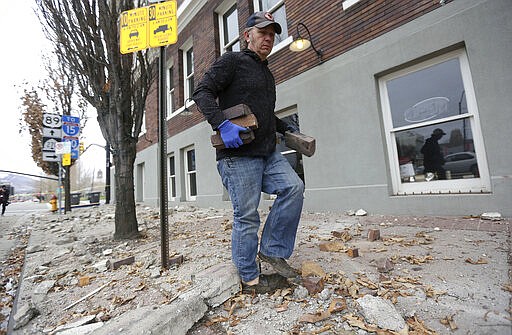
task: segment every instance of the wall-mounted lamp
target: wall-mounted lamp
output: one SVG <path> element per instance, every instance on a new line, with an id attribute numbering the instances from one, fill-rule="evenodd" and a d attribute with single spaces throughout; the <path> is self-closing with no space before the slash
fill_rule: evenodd
<path id="1" fill-rule="evenodd" d="M 312 41 L 311 35 L 309 30 L 306 25 L 301 22 L 300 21 L 297 25 L 297 38 L 290 44 L 289 49 L 292 51 L 296 52 L 300 52 L 305 50 L 311 46 L 316 53 L 320 63 L 322 62 L 323 51 L 320 49 L 316 49 Z M 309 39 L 306 39 L 302 37 L 299 31 L 299 26 L 302 26 L 306 31 L 308 35 Z"/>
<path id="2" fill-rule="evenodd" d="M 179 114 L 185 116 L 189 116 L 193 114 L 193 112 L 189 110 L 188 105 L 187 107 L 187 102 L 192 101 L 194 101 L 190 98 L 187 98 L 185 101 L 184 106 L 184 110 Z"/>

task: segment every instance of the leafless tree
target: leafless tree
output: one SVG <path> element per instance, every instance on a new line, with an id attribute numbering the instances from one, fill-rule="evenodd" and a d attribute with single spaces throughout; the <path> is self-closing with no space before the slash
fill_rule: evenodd
<path id="1" fill-rule="evenodd" d="M 40 81 L 37 86 L 32 86 L 28 83 L 23 83 L 23 94 L 21 98 L 22 112 L 20 120 L 20 132 L 28 131 L 31 136 L 31 147 L 33 160 L 45 173 L 56 176 L 58 175 L 58 163 L 44 161 L 42 156 L 43 142 L 43 134 L 42 130 L 43 120 L 43 113 L 50 113 L 71 115 L 72 110 L 74 115 L 80 117 L 81 121 L 81 128 L 85 127 L 87 120 L 84 116 L 86 112 L 87 103 L 78 93 L 75 79 L 59 62 L 55 62 L 59 55 L 51 55 L 44 57 L 44 63 L 47 77 Z"/>
<path id="2" fill-rule="evenodd" d="M 37 14 L 44 27 L 47 36 L 54 46 L 58 54 L 63 55 L 63 61 L 68 69 L 76 76 L 81 94 L 97 111 L 97 118 L 102 134 L 111 148 L 115 170 L 115 194 L 116 204 L 114 237 L 119 239 L 139 237 L 135 208 L 133 167 L 136 155 L 136 145 L 142 125 L 145 102 L 152 80 L 153 73 L 148 50 L 125 55 L 120 54 L 118 19 L 121 12 L 141 6 L 143 1 L 133 0 L 37 0 Z"/>

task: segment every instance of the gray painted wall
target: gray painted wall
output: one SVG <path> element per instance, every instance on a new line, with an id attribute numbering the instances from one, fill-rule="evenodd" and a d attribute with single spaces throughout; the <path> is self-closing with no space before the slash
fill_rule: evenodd
<path id="1" fill-rule="evenodd" d="M 339 211 L 362 208 L 373 214 L 455 215 L 478 214 L 489 211 L 497 211 L 506 216 L 512 216 L 512 152 L 510 148 L 512 119 L 512 2 L 508 0 L 465 0 L 452 2 L 387 34 L 320 65 L 278 86 L 276 111 L 296 105 L 300 120 L 302 132 L 315 137 L 317 141 L 317 152 L 312 158 L 304 157 L 304 166 L 306 182 L 305 210 L 326 211 Z M 377 81 L 378 76 L 405 64 L 464 44 L 469 61 L 478 106 L 480 123 L 491 182 L 492 192 L 487 194 L 393 196 Z M 196 148 L 198 196 L 194 203 L 200 206 L 229 207 L 230 203 L 222 199 L 223 189 L 216 169 L 214 152 L 209 142 L 210 126 L 204 122 L 168 140 L 168 151 L 179 152 L 183 148 L 193 144 Z M 138 154 L 136 163 L 145 162 L 146 169 L 145 202 L 158 204 L 158 189 L 156 177 L 158 152 L 155 145 Z M 178 191 L 178 199 L 184 199 L 182 192 L 183 172 L 177 168 L 183 165 L 181 155 L 176 155 Z M 319 40 L 318 47 L 324 48 Z M 262 206 L 268 205 L 264 200 Z"/>

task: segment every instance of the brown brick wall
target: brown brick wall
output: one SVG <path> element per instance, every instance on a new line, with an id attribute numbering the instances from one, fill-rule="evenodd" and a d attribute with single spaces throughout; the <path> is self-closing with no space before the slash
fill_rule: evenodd
<path id="1" fill-rule="evenodd" d="M 297 23 L 302 22 L 308 27 L 316 48 L 324 50 L 323 61 L 337 57 L 346 52 L 427 13 L 440 7 L 439 0 L 363 0 L 346 10 L 342 10 L 342 1 L 328 0 L 307 1 L 289 0 L 285 2 L 287 18 L 288 34 L 296 37 Z M 174 57 L 174 71 L 176 108 L 183 106 L 183 67 L 181 47 L 192 36 L 194 52 L 194 77 L 196 85 L 210 64 L 220 55 L 217 16 L 214 11 L 222 1 L 213 0 L 207 2 L 190 24 L 181 31 L 176 44 L 167 47 L 167 57 Z M 319 64 L 313 49 L 298 53 L 291 52 L 288 48 L 283 48 L 270 58 L 270 67 L 278 83 L 283 82 Z M 157 104 L 158 98 L 157 83 L 147 99 L 146 116 L 147 135 L 140 138 L 137 149 L 141 150 L 158 141 L 158 119 Z M 191 116 L 177 116 L 167 121 L 168 135 L 173 136 L 186 129 L 203 121 L 203 117 L 194 106 L 190 109 L 195 113 Z M 253 0 L 237 0 L 238 16 L 241 34 L 245 23 L 253 9 Z M 300 27 L 301 36 L 308 38 L 307 32 Z"/>
<path id="2" fill-rule="evenodd" d="M 396 0 L 392 1 L 378 0 L 363 0 L 346 10 L 342 9 L 342 1 L 319 0 L 314 2 L 292 1 L 286 1 L 286 9 L 289 34 L 297 37 L 296 29 L 297 23 L 302 22 L 308 27 L 316 48 L 324 50 L 323 61 L 328 60 L 336 57 L 346 52 L 402 25 L 441 6 L 438 0 Z M 317 65 L 317 58 L 312 48 L 300 53 L 293 53 L 286 48 L 279 51 L 277 56 L 271 59 L 270 66 L 278 83 L 285 81 Z M 301 27 L 299 31 L 303 37 L 307 38 L 307 32 Z"/>

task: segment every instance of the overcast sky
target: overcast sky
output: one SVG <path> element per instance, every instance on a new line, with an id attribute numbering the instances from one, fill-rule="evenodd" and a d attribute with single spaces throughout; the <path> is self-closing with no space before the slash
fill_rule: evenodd
<path id="1" fill-rule="evenodd" d="M 28 133 L 19 135 L 19 122 L 21 114 L 20 101 L 22 94 L 22 89 L 16 87 L 27 81 L 35 85 L 43 77 L 44 73 L 41 57 L 48 43 L 45 38 L 38 20 L 33 11 L 35 0 L 17 0 L 4 3 L 0 15 L 0 29 L 2 33 L 0 59 L 0 90 L 1 94 L 0 113 L 1 140 L 0 151 L 0 170 L 14 171 L 38 175 L 43 173 L 32 160 L 30 145 L 30 137 Z M 80 159 L 84 168 L 92 171 L 105 170 L 105 151 L 93 145 Z M 91 111 L 87 125 L 83 131 L 85 136 L 84 142 L 86 146 L 91 143 L 106 144 L 96 123 L 95 110 Z"/>

